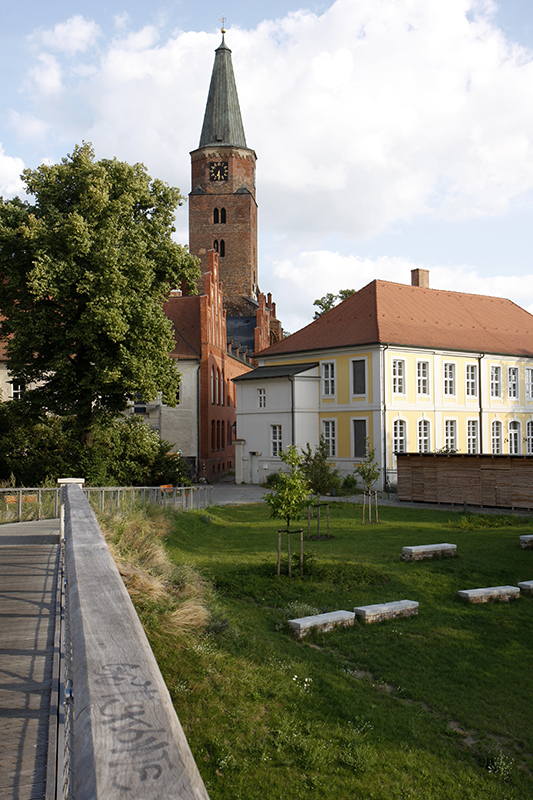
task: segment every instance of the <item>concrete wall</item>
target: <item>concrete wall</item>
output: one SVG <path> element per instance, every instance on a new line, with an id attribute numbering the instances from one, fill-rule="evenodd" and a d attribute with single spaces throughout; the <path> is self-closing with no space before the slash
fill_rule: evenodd
<path id="1" fill-rule="evenodd" d="M 208 800 L 208 796 L 150 646 L 91 508 L 79 486 L 71 485 L 64 488 L 66 496 L 65 511 L 66 572 L 68 600 L 68 622 L 72 652 L 72 700 L 67 709 L 74 717 L 72 748 L 72 791 L 77 800 L 154 800 L 169 799 Z"/>

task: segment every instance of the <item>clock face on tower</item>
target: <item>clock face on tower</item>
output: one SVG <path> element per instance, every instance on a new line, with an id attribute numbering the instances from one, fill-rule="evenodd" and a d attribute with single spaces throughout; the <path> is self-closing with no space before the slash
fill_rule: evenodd
<path id="1" fill-rule="evenodd" d="M 209 163 L 209 177 L 211 181 L 227 181 L 229 172 L 228 167 L 228 161 L 217 161 Z"/>

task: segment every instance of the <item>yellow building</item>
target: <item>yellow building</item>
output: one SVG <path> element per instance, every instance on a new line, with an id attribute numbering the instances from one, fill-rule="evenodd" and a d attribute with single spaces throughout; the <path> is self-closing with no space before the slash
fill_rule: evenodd
<path id="1" fill-rule="evenodd" d="M 319 387 L 309 383 L 309 392 L 316 392 L 316 435 L 313 446 L 322 434 L 328 440 L 331 461 L 343 475 L 352 472 L 364 456 L 367 436 L 382 470 L 383 481 L 396 482 L 396 452 L 454 451 L 462 453 L 533 454 L 533 316 L 507 299 L 430 289 L 427 270 L 413 270 L 411 286 L 375 280 L 306 327 L 256 355 L 258 364 L 267 367 L 318 363 Z M 265 472 L 278 468 L 276 453 L 291 442 L 303 448 L 308 442 L 295 441 L 290 430 L 283 432 L 275 424 L 276 452 L 265 452 L 270 424 L 267 401 L 259 409 L 240 408 L 237 393 L 237 436 L 241 438 L 241 453 L 260 452 L 254 437 L 260 440 Z M 274 395 L 273 385 L 257 371 L 258 391 Z M 247 415 L 244 439 L 240 427 L 241 412 Z M 277 404 L 274 396 L 269 400 L 273 409 Z M 291 409 L 293 419 L 299 408 Z M 309 401 L 305 407 L 309 419 Z"/>

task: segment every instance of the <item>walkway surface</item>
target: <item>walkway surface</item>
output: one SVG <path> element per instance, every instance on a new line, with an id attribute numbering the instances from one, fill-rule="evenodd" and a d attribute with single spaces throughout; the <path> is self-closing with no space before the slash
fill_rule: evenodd
<path id="1" fill-rule="evenodd" d="M 45 787 L 51 714 L 52 680 L 54 657 L 55 626 L 59 556 L 59 520 L 0 525 L 0 799 L 5 800 L 32 800 L 45 797 Z"/>

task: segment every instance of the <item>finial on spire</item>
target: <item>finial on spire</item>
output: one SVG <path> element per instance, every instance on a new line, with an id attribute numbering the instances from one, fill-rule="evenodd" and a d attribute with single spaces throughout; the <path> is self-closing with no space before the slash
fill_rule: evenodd
<path id="1" fill-rule="evenodd" d="M 225 26 L 226 20 L 225 16 L 222 16 L 219 21 L 220 21 L 222 25 L 221 32 L 224 35 L 226 32 Z"/>

